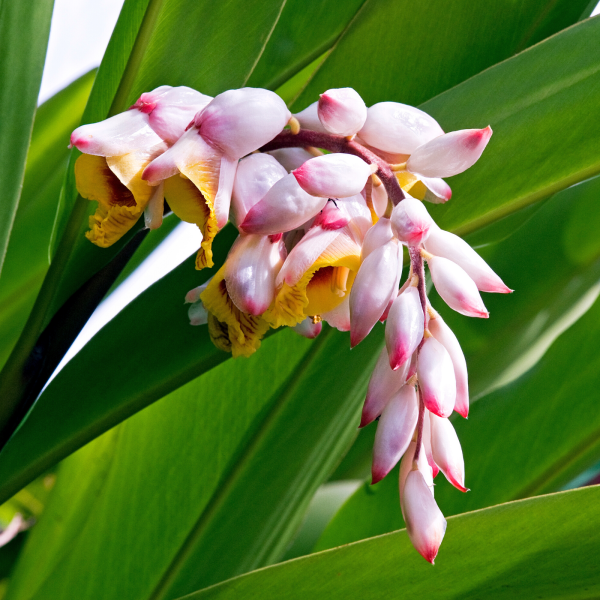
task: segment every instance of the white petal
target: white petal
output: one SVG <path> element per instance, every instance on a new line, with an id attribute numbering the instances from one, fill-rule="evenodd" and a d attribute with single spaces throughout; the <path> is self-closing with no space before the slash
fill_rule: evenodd
<path id="1" fill-rule="evenodd" d="M 446 258 L 435 256 L 427 260 L 433 282 L 437 291 L 444 301 L 454 310 L 464 315 L 473 317 L 488 318 L 489 314 L 485 307 L 474 282 L 461 267 Z"/>
<path id="2" fill-rule="evenodd" d="M 335 203 L 339 209 L 344 213 L 349 220 L 348 226 L 355 240 L 358 244 L 362 244 L 366 234 L 373 224 L 370 212 L 364 199 L 361 194 L 357 194 L 347 198 L 338 199 Z"/>
<path id="3" fill-rule="evenodd" d="M 424 412 L 423 429 L 423 434 L 422 438 L 424 451 L 426 455 L 427 461 L 432 470 L 432 475 L 434 479 L 437 476 L 439 469 L 433 458 L 431 443 L 431 414 L 426 408 Z"/>
<path id="4" fill-rule="evenodd" d="M 359 157 L 342 153 L 325 155 L 313 158 L 305 163 L 293 173 L 301 187 L 309 194 L 329 198 L 346 198 L 360 193 L 364 187 L 371 174 L 371 167 Z"/>
<path id="5" fill-rule="evenodd" d="M 373 451 L 372 478 L 373 485 L 385 477 L 398 462 L 408 448 L 417 423 L 418 413 L 418 402 L 414 387 L 406 384 L 395 394 L 387 404 L 378 422 Z"/>
<path id="6" fill-rule="evenodd" d="M 294 114 L 294 117 L 299 121 L 301 128 L 322 133 L 328 133 L 327 131 L 320 121 L 318 114 L 318 101 L 313 103 L 299 113 Z"/>
<path id="7" fill-rule="evenodd" d="M 360 427 L 364 427 L 370 423 L 380 415 L 391 398 L 405 383 L 409 362 L 407 361 L 402 367 L 395 371 L 392 370 L 389 365 L 389 357 L 385 345 L 381 351 L 376 365 L 369 382 L 367 393 L 362 413 Z"/>
<path id="8" fill-rule="evenodd" d="M 97 123 L 83 125 L 74 130 L 71 136 L 71 144 L 87 154 L 110 157 L 123 155 L 136 150 L 143 150 L 148 149 L 158 144 L 164 144 L 163 140 L 150 128 L 148 115 L 134 109 L 129 110 Z M 164 145 L 164 150 L 168 147 Z"/>
<path id="9" fill-rule="evenodd" d="M 302 321 L 298 324 L 292 328 L 295 332 L 304 337 L 308 339 L 313 339 L 317 337 L 320 333 L 322 329 L 322 322 L 313 323 L 312 318 L 308 317 Z"/>
<path id="10" fill-rule="evenodd" d="M 490 139 L 493 132 L 489 126 L 484 129 L 475 129 L 455 131 L 436 138 L 424 144 L 415 150 L 407 162 L 407 171 L 427 177 L 437 178 L 453 176 L 466 170 L 478 160 Z"/>
<path id="11" fill-rule="evenodd" d="M 266 153 L 274 157 L 285 169 L 288 173 L 298 168 L 308 160 L 314 156 L 302 148 L 283 148 Z"/>
<path id="12" fill-rule="evenodd" d="M 444 133 L 436 120 L 426 113 L 414 107 L 394 102 L 382 102 L 369 107 L 365 126 L 360 130 L 359 135 L 366 143 L 385 152 L 396 154 L 411 154 L 422 144 Z"/>
<path id="13" fill-rule="evenodd" d="M 364 238 L 361 253 L 361 262 L 365 260 L 373 251 L 389 242 L 394 237 L 392 231 L 391 223 L 390 219 L 384 218 L 380 218 L 376 224 L 369 229 Z"/>
<path id="14" fill-rule="evenodd" d="M 400 499 L 403 516 L 404 516 L 403 498 L 404 494 L 404 486 L 408 475 L 411 471 L 413 467 L 413 462 L 416 445 L 416 441 L 411 441 L 409 446 L 402 459 L 399 472 L 399 485 Z M 423 476 L 433 497 L 434 491 L 433 476 L 431 468 L 427 460 L 424 446 L 422 444 L 417 467 Z"/>
<path id="15" fill-rule="evenodd" d="M 384 185 L 373 185 L 372 188 L 371 197 L 374 209 L 378 217 L 382 218 L 385 213 L 387 209 L 388 201 L 388 197 L 387 192 Z"/>
<path id="16" fill-rule="evenodd" d="M 150 230 L 157 229 L 162 224 L 164 211 L 164 187 L 162 182 L 154 191 L 144 211 L 145 226 Z"/>
<path id="17" fill-rule="evenodd" d="M 428 327 L 433 336 L 442 344 L 449 354 L 453 364 L 456 381 L 456 398 L 454 410 L 466 419 L 468 417 L 469 405 L 468 376 L 466 361 L 459 343 L 455 335 L 452 331 L 439 315 L 434 318 L 430 319 Z"/>
<path id="18" fill-rule="evenodd" d="M 463 492 L 469 491 L 464 486 L 465 473 L 462 449 L 457 435 L 450 421 L 446 418 L 441 418 L 433 414 L 431 416 L 431 438 L 433 458 L 449 482 L 458 489 Z"/>
<path id="19" fill-rule="evenodd" d="M 180 86 L 169 89 L 156 98 L 155 108 L 149 114 L 149 122 L 154 131 L 163 139 L 170 144 L 174 144 L 181 136 L 196 114 L 206 106 L 213 98 L 185 86 Z M 141 95 L 140 101 L 148 96 L 149 101 L 153 93 Z"/>
<path id="20" fill-rule="evenodd" d="M 396 240 L 392 239 L 386 244 L 376 249 L 363 261 L 354 281 L 350 295 L 351 339 L 351 347 L 355 346 L 366 337 L 380 318 L 387 307 L 392 293 L 397 286 L 398 263 L 401 259 L 401 247 Z"/>
<path id="21" fill-rule="evenodd" d="M 448 259 L 460 266 L 475 283 L 478 289 L 485 292 L 508 293 L 512 291 L 504 284 L 500 278 L 466 241 L 451 233 L 443 230 L 434 224 L 430 229 L 430 233 L 424 244 L 425 249 L 432 254 Z"/>
<path id="22" fill-rule="evenodd" d="M 236 240 L 231 249 L 226 260 L 224 277 L 229 295 L 234 304 L 243 312 L 254 315 L 259 315 L 266 311 L 275 296 L 275 279 L 285 259 L 285 246 L 281 240 L 273 242 L 269 236 L 249 235 L 242 235 Z"/>
<path id="23" fill-rule="evenodd" d="M 417 288 L 410 286 L 394 300 L 387 319 L 385 335 L 387 348 L 390 360 L 390 367 L 395 370 L 407 362 L 422 340 L 424 331 L 424 316 Z"/>
<path id="24" fill-rule="evenodd" d="M 217 96 L 196 116 L 194 123 L 204 138 L 220 149 L 232 159 L 236 160 L 256 150 L 274 138 L 285 127 L 291 116 L 283 100 L 276 94 L 268 90 L 253 88 L 243 88 L 235 90 L 229 90 Z"/>
<path id="25" fill-rule="evenodd" d="M 197 326 L 202 325 L 207 323 L 208 319 L 208 313 L 203 304 L 202 301 L 199 300 L 193 303 L 192 303 L 188 310 L 188 317 L 190 321 L 190 325 Z"/>
<path id="26" fill-rule="evenodd" d="M 322 320 L 328 323 L 332 327 L 336 328 L 340 331 L 345 332 L 350 330 L 349 294 L 346 294 L 342 302 L 335 308 L 321 314 Z"/>
<path id="27" fill-rule="evenodd" d="M 433 220 L 422 202 L 407 195 L 398 205 L 394 207 L 391 218 L 392 230 L 399 240 L 411 246 L 416 246 L 423 242 L 429 234 L 430 229 L 433 224 Z"/>
<path id="28" fill-rule="evenodd" d="M 231 159 L 224 155 L 221 159 L 219 174 L 219 181 L 216 195 L 214 201 L 214 208 L 217 221 L 217 226 L 221 229 L 227 224 L 230 208 L 231 198 L 238 161 Z"/>
<path id="29" fill-rule="evenodd" d="M 236 227 L 240 226 L 249 210 L 262 199 L 276 182 L 286 176 L 286 170 L 271 155 L 258 153 L 247 156 L 239 162 L 233 187 L 231 211 L 232 221 Z"/>
<path id="30" fill-rule="evenodd" d="M 435 338 L 429 337 L 425 341 L 419 352 L 417 366 L 417 375 L 425 406 L 430 412 L 442 417 L 448 417 L 453 411 L 456 398 L 456 383 L 452 361 L 447 351 Z"/>
<path id="31" fill-rule="evenodd" d="M 327 202 L 327 199 L 310 195 L 301 188 L 293 174 L 289 174 L 276 182 L 262 199 L 249 210 L 245 219 L 241 225 L 243 231 L 249 233 L 272 234 L 288 231 L 299 227 L 322 210 Z"/>
<path id="32" fill-rule="evenodd" d="M 446 202 L 451 199 L 452 193 L 450 186 L 441 178 L 433 178 L 421 177 L 420 179 L 427 189 L 427 191 L 423 199 L 424 200 L 434 204 L 441 204 Z"/>
<path id="33" fill-rule="evenodd" d="M 420 470 L 413 470 L 407 476 L 404 489 L 403 503 L 407 532 L 414 547 L 427 561 L 433 564 L 446 530 L 446 521 L 435 501 Z"/>
<path id="34" fill-rule="evenodd" d="M 347 136 L 354 136 L 363 126 L 367 117 L 367 108 L 364 102 L 358 93 L 353 88 L 339 88 L 337 89 L 331 89 L 322 94 L 318 103 L 318 117 L 326 130 L 334 135 Z"/>

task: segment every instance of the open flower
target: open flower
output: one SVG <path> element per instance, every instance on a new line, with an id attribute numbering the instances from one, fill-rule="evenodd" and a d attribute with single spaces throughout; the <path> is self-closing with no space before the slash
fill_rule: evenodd
<path id="1" fill-rule="evenodd" d="M 90 230 L 85 236 L 100 247 L 108 247 L 122 237 L 135 223 L 146 207 L 150 205 L 148 224 L 154 228 L 162 223 L 163 201 L 163 189 L 154 189 L 141 179 L 143 170 L 152 160 L 161 154 L 182 135 L 186 126 L 197 111 L 208 104 L 211 98 L 186 87 L 161 86 L 152 92 L 143 94 L 131 108 L 102 122 L 80 126 L 71 134 L 71 145 L 85 153 L 77 159 L 75 166 L 76 187 L 84 198 L 98 202 L 98 207 L 94 215 L 90 217 Z"/>
<path id="2" fill-rule="evenodd" d="M 230 90 L 215 97 L 202 111 L 198 112 L 187 130 L 174 146 L 150 163 L 141 176 L 152 185 L 164 184 L 169 204 L 175 214 L 185 221 L 195 223 L 202 232 L 203 238 L 196 262 L 197 269 L 212 265 L 212 242 L 219 229 L 225 225 L 228 219 L 232 191 L 238 160 L 271 140 L 288 122 L 291 114 L 279 96 L 267 90 L 252 88 L 244 88 L 237 90 Z M 180 182 L 183 176 L 186 183 L 184 190 Z"/>

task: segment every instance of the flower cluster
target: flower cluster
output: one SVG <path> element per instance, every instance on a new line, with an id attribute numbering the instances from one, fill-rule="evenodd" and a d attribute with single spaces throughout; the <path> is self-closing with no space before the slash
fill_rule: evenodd
<path id="1" fill-rule="evenodd" d="M 147 227 L 160 226 L 165 203 L 183 220 L 196 224 L 203 235 L 195 266 L 212 266 L 212 240 L 229 219 L 239 232 L 224 264 L 209 281 L 186 294 L 192 325 L 206 324 L 215 346 L 239 356 L 251 356 L 269 328 L 288 326 L 310 339 L 319 335 L 323 321 L 342 331 L 349 331 L 352 348 L 362 341 L 379 321 L 385 322 L 385 344 L 370 381 L 360 427 L 379 418 L 373 453 L 372 482 L 381 481 L 400 460 L 400 500 L 410 539 L 424 558 L 433 563 L 447 525 L 434 499 L 433 479 L 440 470 L 455 487 L 465 492 L 463 452 L 449 417 L 454 410 L 467 418 L 469 402 L 466 363 L 456 337 L 428 301 L 425 284 L 425 261 L 437 292 L 449 306 L 463 315 L 486 318 L 488 314 L 478 291 L 506 293 L 511 291 L 467 243 L 435 225 L 422 200 L 437 203 L 449 201 L 452 192 L 443 178 L 465 171 L 479 159 L 492 134 L 491 128 L 444 132 L 432 117 L 414 107 L 386 101 L 367 108 L 357 92 L 349 88 L 329 90 L 304 111 L 292 116 L 283 101 L 271 91 L 249 88 L 228 91 L 212 98 L 185 87 L 163 86 L 142 96 L 130 109 L 103 122 L 80 127 L 71 135 L 71 143 L 83 152 L 74 167 L 80 195 L 98 202 L 87 237 L 103 248 L 117 241 L 144 212 Z M 401 284 L 405 248 L 410 261 L 407 279 Z"/>

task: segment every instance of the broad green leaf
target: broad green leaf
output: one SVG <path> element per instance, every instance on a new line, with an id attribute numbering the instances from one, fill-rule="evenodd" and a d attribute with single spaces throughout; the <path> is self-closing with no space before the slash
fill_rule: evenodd
<path id="1" fill-rule="evenodd" d="M 600 514 L 597 508 L 600 497 L 600 487 L 592 487 L 508 504 L 449 518 L 446 535 L 434 567 L 425 562 L 412 547 L 405 530 L 281 564 L 230 580 L 188 596 L 186 600 L 273 599 L 277 598 L 298 599 L 392 598 L 418 597 L 430 600 L 475 599 L 497 600 L 513 598 L 594 598 L 600 594 L 600 581 L 597 576 L 597 557 L 600 546 Z"/>
<path id="2" fill-rule="evenodd" d="M 0 7 L 0 104 L 2 108 L 2 118 L 0 122 L 0 183 L 2 187 L 2 201 L 0 205 L 0 273 L 3 264 L 20 198 L 28 149 L 32 131 L 47 45 L 53 5 L 53 0 L 34 0 L 30 2 L 1 2 Z"/>
<path id="3" fill-rule="evenodd" d="M 109 473 L 95 502 L 89 505 L 84 524 L 77 513 L 73 525 L 64 502 L 48 507 L 43 517 L 51 525 L 59 523 L 70 533 L 55 545 L 51 531 L 35 531 L 21 561 L 9 598 L 68 598 L 76 588 L 86 597 L 123 598 L 174 598 L 179 595 L 277 560 L 283 553 L 319 483 L 328 475 L 355 432 L 361 398 L 367 383 L 361 365 L 372 366 L 382 339 L 377 335 L 361 349 L 349 353 L 347 335 L 328 328 L 312 343 L 287 330 L 264 341 L 262 352 L 250 358 L 228 361 L 131 418 L 112 432 L 118 438 Z M 72 468 L 69 476 L 60 471 L 55 494 L 64 499 L 66 490 L 72 490 L 81 472 L 88 472 L 91 466 L 76 453 L 64 463 Z M 104 441 L 102 437 L 82 451 L 93 456 L 92 447 Z M 344 366 L 349 372 L 342 380 L 334 377 Z"/>
<path id="4" fill-rule="evenodd" d="M 209 338 L 207 327 L 190 327 L 183 299 L 187 291 L 207 280 L 224 260 L 226 253 L 234 238 L 233 228 L 229 227 L 218 236 L 215 243 L 215 267 L 198 272 L 194 268 L 194 256 L 190 258 L 139 296 L 101 330 L 57 376 L 41 395 L 23 423 L 0 453 L 0 498 L 6 499 L 47 468 L 137 411 L 225 360 L 230 355 L 215 348 Z M 100 380 L 102 385 L 90 385 L 91 380 Z M 52 429 L 47 426 L 48 422 L 54 423 Z M 122 364 L 126 354 L 127 365 Z"/>
<path id="5" fill-rule="evenodd" d="M 95 71 L 91 71 L 74 82 L 40 106 L 37 111 L 28 156 L 20 202 L 15 219 L 3 269 L 0 290 L 0 337 L 2 344 L 0 351 L 0 364 L 3 364 L 26 320 L 49 265 L 47 248 L 49 243 L 56 206 L 67 164 L 69 152 L 67 148 L 70 133 L 80 120 L 94 79 Z"/>
<path id="6" fill-rule="evenodd" d="M 463 0 L 456 0 L 450 4 L 442 0 L 415 3 L 408 0 L 367 0 L 293 107 L 300 110 L 315 100 L 325 89 L 353 86 L 368 104 L 391 100 L 417 105 L 464 81 L 470 77 L 576 22 L 587 4 L 587 0 L 549 2 L 545 0 L 500 0 L 493 3 L 474 3 Z"/>

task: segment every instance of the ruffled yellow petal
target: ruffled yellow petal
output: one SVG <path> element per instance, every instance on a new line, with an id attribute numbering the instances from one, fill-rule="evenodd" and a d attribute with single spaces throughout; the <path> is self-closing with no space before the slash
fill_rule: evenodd
<path id="1" fill-rule="evenodd" d="M 89 219 L 90 230 L 85 236 L 96 245 L 102 247 L 108 247 L 117 241 L 134 225 L 152 196 L 154 189 L 141 179 L 141 175 L 150 160 L 147 156 L 132 153 L 121 156 L 108 158 L 83 154 L 76 160 L 75 167 L 76 186 L 82 197 L 98 202 L 97 210 Z"/>
<path id="2" fill-rule="evenodd" d="M 193 180 L 176 175 L 165 180 L 164 184 L 165 196 L 170 207 L 177 216 L 184 221 L 196 224 L 202 233 L 203 239 L 196 260 L 196 267 L 199 271 L 205 267 L 213 267 L 212 243 L 218 231 L 217 222 L 214 210 L 214 196 L 205 196 Z"/>
<path id="3" fill-rule="evenodd" d="M 288 326 L 293 327 L 309 316 L 316 316 L 336 308 L 350 292 L 352 284 L 360 265 L 360 247 L 348 235 L 340 234 L 309 268 L 295 285 L 291 286 L 285 282 L 279 290 L 270 308 L 263 314 L 263 318 L 273 327 Z"/>
<path id="4" fill-rule="evenodd" d="M 427 191 L 426 186 L 418 178 L 418 177 L 407 171 L 400 171 L 395 173 L 397 179 L 401 188 L 406 192 L 416 199 L 423 200 Z"/>
<path id="5" fill-rule="evenodd" d="M 260 317 L 241 312 L 233 303 L 228 295 L 224 279 L 224 267 L 220 268 L 200 297 L 200 298 L 209 315 L 209 333 L 213 342 L 218 348 L 232 352 L 233 357 L 242 356 L 250 357 L 260 346 L 262 338 L 269 328 L 269 324 Z"/>

